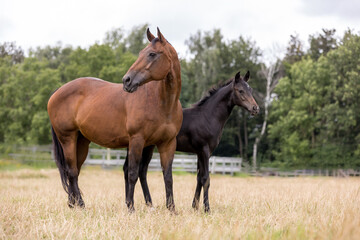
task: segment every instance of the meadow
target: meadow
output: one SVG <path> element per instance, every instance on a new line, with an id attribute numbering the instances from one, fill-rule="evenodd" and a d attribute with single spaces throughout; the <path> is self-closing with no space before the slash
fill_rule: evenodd
<path id="1" fill-rule="evenodd" d="M 328 177 L 300 178 L 276 178 L 234 177 L 218 175 L 211 175 L 210 199 L 211 214 L 205 214 L 202 210 L 194 211 L 191 207 L 195 187 L 196 177 L 191 174 L 174 174 L 174 193 L 177 215 L 172 214 L 165 208 L 165 190 L 161 172 L 150 172 L 148 179 L 154 205 L 151 209 L 145 205 L 140 185 L 136 184 L 135 199 L 135 213 L 129 214 L 125 205 L 123 171 L 119 170 L 105 170 L 87 167 L 80 174 L 79 182 L 86 206 L 85 210 L 68 208 L 66 194 L 62 188 L 57 169 L 26 169 L 7 171 L 0 171 L 0 239 L 174 239 L 357 239 L 360 235 L 360 178 L 336 178 Z"/>

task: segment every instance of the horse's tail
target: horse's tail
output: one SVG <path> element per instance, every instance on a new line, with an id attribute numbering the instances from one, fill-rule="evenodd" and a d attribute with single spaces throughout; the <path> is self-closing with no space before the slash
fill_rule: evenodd
<path id="1" fill-rule="evenodd" d="M 54 151 L 55 161 L 60 173 L 60 174 L 62 185 L 67 194 L 68 192 L 69 194 L 69 184 L 68 169 L 65 158 L 62 146 L 60 143 L 54 130 L 53 127 L 51 127 L 53 142 Z"/>

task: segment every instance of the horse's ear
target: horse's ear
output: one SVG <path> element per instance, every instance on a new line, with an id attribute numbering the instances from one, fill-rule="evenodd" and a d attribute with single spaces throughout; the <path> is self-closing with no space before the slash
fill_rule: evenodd
<path id="1" fill-rule="evenodd" d="M 240 75 L 240 70 L 235 76 L 235 83 L 239 83 L 241 78 Z"/>
<path id="2" fill-rule="evenodd" d="M 150 32 L 149 28 L 147 28 L 147 29 L 147 37 L 150 43 L 154 38 L 156 37 Z"/>
<path id="3" fill-rule="evenodd" d="M 165 44 L 167 41 L 160 31 L 158 27 L 157 28 L 157 32 L 158 38 L 162 44 Z"/>
<path id="4" fill-rule="evenodd" d="M 244 81 L 248 82 L 247 81 L 249 80 L 250 76 L 250 72 L 248 70 L 244 78 Z"/>

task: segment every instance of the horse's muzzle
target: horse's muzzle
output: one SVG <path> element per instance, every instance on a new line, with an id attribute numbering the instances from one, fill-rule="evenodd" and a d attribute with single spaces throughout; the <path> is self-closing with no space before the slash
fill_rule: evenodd
<path id="1" fill-rule="evenodd" d="M 131 93 L 136 91 L 139 85 L 138 83 L 134 83 L 129 75 L 125 75 L 123 79 L 123 87 L 124 91 Z"/>
<path id="2" fill-rule="evenodd" d="M 132 84 L 134 85 L 130 84 L 126 85 L 124 82 L 123 87 L 124 91 L 131 93 L 135 92 L 137 89 L 139 85 L 140 84 Z"/>

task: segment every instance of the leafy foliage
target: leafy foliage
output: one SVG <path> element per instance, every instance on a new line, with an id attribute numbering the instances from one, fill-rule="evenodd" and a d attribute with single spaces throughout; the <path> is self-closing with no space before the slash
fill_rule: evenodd
<path id="1" fill-rule="evenodd" d="M 283 162 L 292 167 L 324 167 L 328 168 L 343 167 L 359 167 L 358 152 L 360 135 L 360 128 L 359 124 L 360 118 L 359 106 L 360 88 L 360 67 L 359 57 L 360 51 L 360 36 L 351 34 L 338 47 L 323 54 L 318 59 L 312 60 L 314 51 L 310 50 L 309 56 L 292 65 L 287 77 L 281 79 L 276 89 L 278 99 L 273 104 L 271 113 L 272 121 L 270 126 L 269 136 L 276 146 L 271 150 L 277 161 Z"/>

